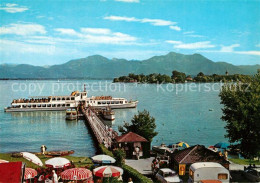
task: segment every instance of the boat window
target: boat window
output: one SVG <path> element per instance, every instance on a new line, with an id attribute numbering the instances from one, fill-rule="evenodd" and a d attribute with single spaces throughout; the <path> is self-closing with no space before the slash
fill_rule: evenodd
<path id="1" fill-rule="evenodd" d="M 223 173 L 219 173 L 221 174 L 218 174 L 218 179 L 223 180 L 229 179 L 228 178 L 228 174 Z"/>
<path id="2" fill-rule="evenodd" d="M 65 98 L 62 98 L 62 100 L 65 100 Z"/>
<path id="3" fill-rule="evenodd" d="M 86 102 L 89 103 L 89 101 Z"/>
<path id="4" fill-rule="evenodd" d="M 52 107 L 56 107 L 56 105 L 54 104 L 52 104 Z"/>
<path id="5" fill-rule="evenodd" d="M 110 104 L 110 101 L 108 101 L 107 104 Z"/>
<path id="6" fill-rule="evenodd" d="M 52 98 L 53 101 L 56 101 L 56 98 Z"/>
<path id="7" fill-rule="evenodd" d="M 65 107 L 65 104 L 62 104 L 62 107 Z"/>
<path id="8" fill-rule="evenodd" d="M 26 108 L 26 105 L 22 105 L 23 108 Z"/>
<path id="9" fill-rule="evenodd" d="M 119 101 L 115 101 L 115 104 L 119 104 Z"/>
<path id="10" fill-rule="evenodd" d="M 60 98 L 57 98 L 57 101 L 60 101 Z"/>
<path id="11" fill-rule="evenodd" d="M 46 107 L 46 104 L 43 104 L 42 107 Z"/>
<path id="12" fill-rule="evenodd" d="M 31 105 L 28 105 L 28 108 L 31 108 Z"/>
<path id="13" fill-rule="evenodd" d="M 66 104 L 67 107 L 71 106 L 69 105 L 71 104 Z"/>
<path id="14" fill-rule="evenodd" d="M 35 106 L 37 105 L 33 105 L 33 108 L 37 107 Z"/>
<path id="15" fill-rule="evenodd" d="M 123 101 L 120 101 L 121 104 L 123 104 Z"/>
<path id="16" fill-rule="evenodd" d="M 75 98 L 73 97 L 71 97 L 71 100 L 75 100 Z"/>
<path id="17" fill-rule="evenodd" d="M 102 104 L 106 104 L 105 100 L 104 102 L 103 100 Z"/>
<path id="18" fill-rule="evenodd" d="M 98 102 L 98 105 L 102 104 L 100 103 L 102 102 Z"/>
<path id="19" fill-rule="evenodd" d="M 51 107 L 51 104 L 48 104 L 47 107 Z"/>
<path id="20" fill-rule="evenodd" d="M 40 103 L 39 105 L 38 103 L 37 107 L 41 107 Z"/>
<path id="21" fill-rule="evenodd" d="M 111 104 L 114 104 L 114 101 L 111 101 Z"/>
<path id="22" fill-rule="evenodd" d="M 57 103 L 57 107 L 60 107 L 62 105 L 58 104 Z"/>

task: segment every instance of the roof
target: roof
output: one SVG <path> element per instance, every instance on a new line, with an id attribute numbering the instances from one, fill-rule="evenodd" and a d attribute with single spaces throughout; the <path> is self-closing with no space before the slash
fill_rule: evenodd
<path id="1" fill-rule="evenodd" d="M 121 136 L 116 137 L 116 142 L 148 142 L 148 140 L 147 140 L 143 137 L 133 132 L 129 132 Z"/>
<path id="2" fill-rule="evenodd" d="M 180 163 L 187 164 L 191 164 L 199 162 L 216 162 L 222 164 L 229 164 L 229 162 L 228 161 L 224 159 L 224 157 L 219 156 L 219 154 L 208 149 L 201 145 L 194 145 L 196 146 L 192 146 L 183 150 L 178 151 L 172 155 L 173 158 L 175 162 Z"/>
<path id="3" fill-rule="evenodd" d="M 223 168 L 223 166 L 221 164 L 213 162 L 199 162 L 197 163 L 193 163 L 191 166 L 191 168 L 196 169 L 207 167 L 208 168 Z"/>

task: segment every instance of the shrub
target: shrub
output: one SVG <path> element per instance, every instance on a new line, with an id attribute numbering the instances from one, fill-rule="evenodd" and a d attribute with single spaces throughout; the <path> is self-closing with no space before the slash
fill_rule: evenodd
<path id="1" fill-rule="evenodd" d="M 113 152 L 113 153 L 115 157 L 116 161 L 116 165 L 119 166 L 125 165 L 124 164 L 124 163 L 126 155 L 124 151 L 120 149 L 118 149 Z"/>

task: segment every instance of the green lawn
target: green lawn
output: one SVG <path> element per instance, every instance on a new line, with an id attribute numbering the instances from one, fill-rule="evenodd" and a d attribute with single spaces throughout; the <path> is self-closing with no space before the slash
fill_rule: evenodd
<path id="1" fill-rule="evenodd" d="M 251 164 L 260 165 L 260 161 L 255 160 L 243 159 L 228 159 L 234 163 L 242 165 L 249 165 L 251 162 Z"/>
<path id="2" fill-rule="evenodd" d="M 93 164 L 90 158 L 86 157 L 79 157 L 69 156 L 65 156 L 63 157 L 68 159 L 74 163 L 76 167 L 84 167 L 86 166 L 90 168 Z M 24 158 L 17 158 L 11 157 L 11 154 L 5 153 L 0 153 L 0 159 L 6 160 L 10 162 L 22 161 L 22 162 L 26 163 L 26 167 L 34 168 L 39 168 L 39 166 L 34 164 L 31 162 L 30 162 Z M 38 156 L 44 164 L 46 160 L 50 159 L 48 156 L 48 158 L 42 155 Z"/>

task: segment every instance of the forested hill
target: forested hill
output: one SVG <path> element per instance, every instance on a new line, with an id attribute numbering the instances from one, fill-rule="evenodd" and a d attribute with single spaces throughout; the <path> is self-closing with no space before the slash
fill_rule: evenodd
<path id="1" fill-rule="evenodd" d="M 223 74 L 227 71 L 231 74 L 243 74 L 252 75 L 256 73 L 260 65 L 244 66 L 237 66 L 223 62 L 214 62 L 199 54 L 186 55 L 173 52 L 171 52 L 166 55 L 159 56 L 155 56 L 146 60 L 138 61 L 131 61 L 123 59 L 109 59 L 99 55 L 95 55 L 84 58 L 72 60 L 63 64 L 46 67 L 27 65 L 26 64 L 14 65 L 4 64 L 0 65 L 0 78 L 7 78 L 11 79 L 20 78 L 33 78 L 37 79 L 52 78 L 95 78 L 99 79 L 104 78 L 114 78 L 131 73 L 138 74 L 144 74 L 157 73 L 170 75 L 173 70 L 177 70 L 191 75 L 195 75 L 200 72 L 210 75 L 211 74 Z"/>

